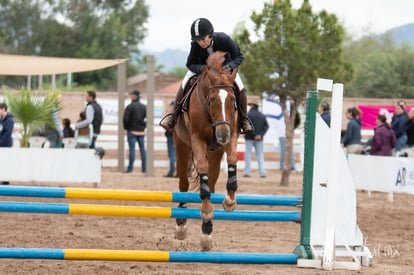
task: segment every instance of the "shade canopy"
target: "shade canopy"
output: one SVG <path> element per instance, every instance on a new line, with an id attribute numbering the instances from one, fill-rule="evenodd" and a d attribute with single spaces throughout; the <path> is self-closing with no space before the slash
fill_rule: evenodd
<path id="1" fill-rule="evenodd" d="M 31 75 L 51 75 L 82 72 L 102 69 L 120 64 L 125 62 L 129 59 L 87 59 L 69 58 L 47 57 L 34 56 L 12 55 L 0 54 L 0 75 L 26 76 Z"/>

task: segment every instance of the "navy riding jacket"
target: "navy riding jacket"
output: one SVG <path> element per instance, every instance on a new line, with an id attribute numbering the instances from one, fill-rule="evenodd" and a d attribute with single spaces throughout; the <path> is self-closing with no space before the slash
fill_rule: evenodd
<path id="1" fill-rule="evenodd" d="M 188 69 L 198 75 L 204 69 L 209 53 L 208 49 L 212 46 L 212 52 L 219 51 L 226 52 L 225 60 L 224 64 L 231 69 L 237 68 L 242 63 L 244 58 L 240 51 L 239 46 L 232 40 L 230 36 L 222 32 L 214 32 L 212 35 L 212 40 L 211 44 L 208 48 L 204 49 L 199 46 L 196 41 L 191 42 L 191 47 L 190 52 L 188 56 L 186 65 Z"/>

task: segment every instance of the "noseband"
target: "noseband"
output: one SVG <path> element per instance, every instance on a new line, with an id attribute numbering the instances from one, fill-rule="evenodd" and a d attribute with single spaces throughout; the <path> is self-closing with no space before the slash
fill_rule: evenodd
<path id="1" fill-rule="evenodd" d="M 197 88 L 197 96 L 200 106 L 202 106 L 209 115 L 212 127 L 215 128 L 216 126 L 224 124 L 225 125 L 231 126 L 231 124 L 230 122 L 225 120 L 216 122 L 211 114 L 210 109 L 210 102 L 211 102 L 208 96 L 204 96 L 205 104 L 205 106 L 202 102 L 199 90 L 200 83 L 198 83 Z M 211 91 L 213 89 L 220 89 L 231 88 L 234 92 L 234 86 L 224 85 L 225 84 L 221 84 L 217 85 L 213 85 L 209 87 L 209 91 Z"/>

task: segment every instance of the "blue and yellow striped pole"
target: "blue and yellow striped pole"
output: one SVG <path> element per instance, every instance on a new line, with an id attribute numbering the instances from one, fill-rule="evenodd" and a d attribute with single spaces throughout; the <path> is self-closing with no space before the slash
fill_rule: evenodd
<path id="1" fill-rule="evenodd" d="M 0 258 L 29 259 L 71 260 L 91 260 L 114 261 L 129 261 L 152 262 L 193 262 L 216 263 L 239 264 L 296 264 L 298 259 L 296 254 L 247 253 L 229 252 L 190 252 L 168 251 L 123 250 L 110 250 L 88 249 L 55 249 L 33 248 L 0 248 Z"/>
<path id="2" fill-rule="evenodd" d="M 98 189 L 76 188 L 44 187 L 20 186 L 0 186 L 0 196 L 36 197 L 53 198 L 81 199 L 102 200 L 117 200 L 140 201 L 163 202 L 178 202 L 201 203 L 200 194 L 192 192 L 179 192 L 157 191 L 124 190 L 110 189 Z M 260 195 L 237 194 L 236 199 L 238 204 L 260 205 L 281 206 L 300 206 L 302 203 L 302 197 L 298 196 L 282 196 Z M 211 194 L 211 202 L 221 204 L 226 196 L 223 194 Z"/>
<path id="3" fill-rule="evenodd" d="M 113 216 L 143 217 L 154 218 L 174 218 L 197 219 L 201 219 L 200 213 L 200 209 L 188 208 L 150 207 L 115 205 L 85 204 L 68 204 L 50 203 L 28 202 L 18 202 L 0 201 L 0 212 L 40 213 L 55 214 L 84 215 Z M 293 211 L 242 211 L 242 210 L 230 212 L 222 210 L 214 210 L 214 220 L 233 220 L 256 221 L 300 221 L 302 213 Z"/>

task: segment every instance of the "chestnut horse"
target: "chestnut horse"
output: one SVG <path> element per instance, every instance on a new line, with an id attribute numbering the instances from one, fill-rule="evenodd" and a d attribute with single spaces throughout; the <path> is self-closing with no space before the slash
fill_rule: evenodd
<path id="1" fill-rule="evenodd" d="M 234 81 L 238 71 L 230 72 L 222 69 L 226 54 L 222 52 L 215 52 L 208 57 L 206 68 L 198 77 L 197 82 L 192 86 L 188 100 L 187 112 L 181 113 L 177 120 L 174 132 L 174 137 L 176 149 L 177 172 L 179 179 L 179 192 L 187 192 L 189 188 L 189 181 L 188 174 L 190 163 L 197 173 L 196 180 L 202 201 L 201 206 L 202 229 L 201 246 L 202 251 L 210 251 L 213 245 L 211 234 L 213 229 L 212 219 L 214 214 L 212 205 L 210 201 L 210 193 L 215 193 L 215 187 L 220 171 L 220 163 L 225 151 L 227 158 L 228 170 L 227 186 L 226 184 L 227 194 L 223 202 L 223 208 L 228 211 L 233 211 L 236 207 L 235 193 L 237 189 L 237 140 L 239 135 L 238 118 Z M 176 239 L 182 239 L 186 238 L 186 219 L 176 219 Z M 186 208 L 186 203 L 180 203 L 179 207 Z"/>

